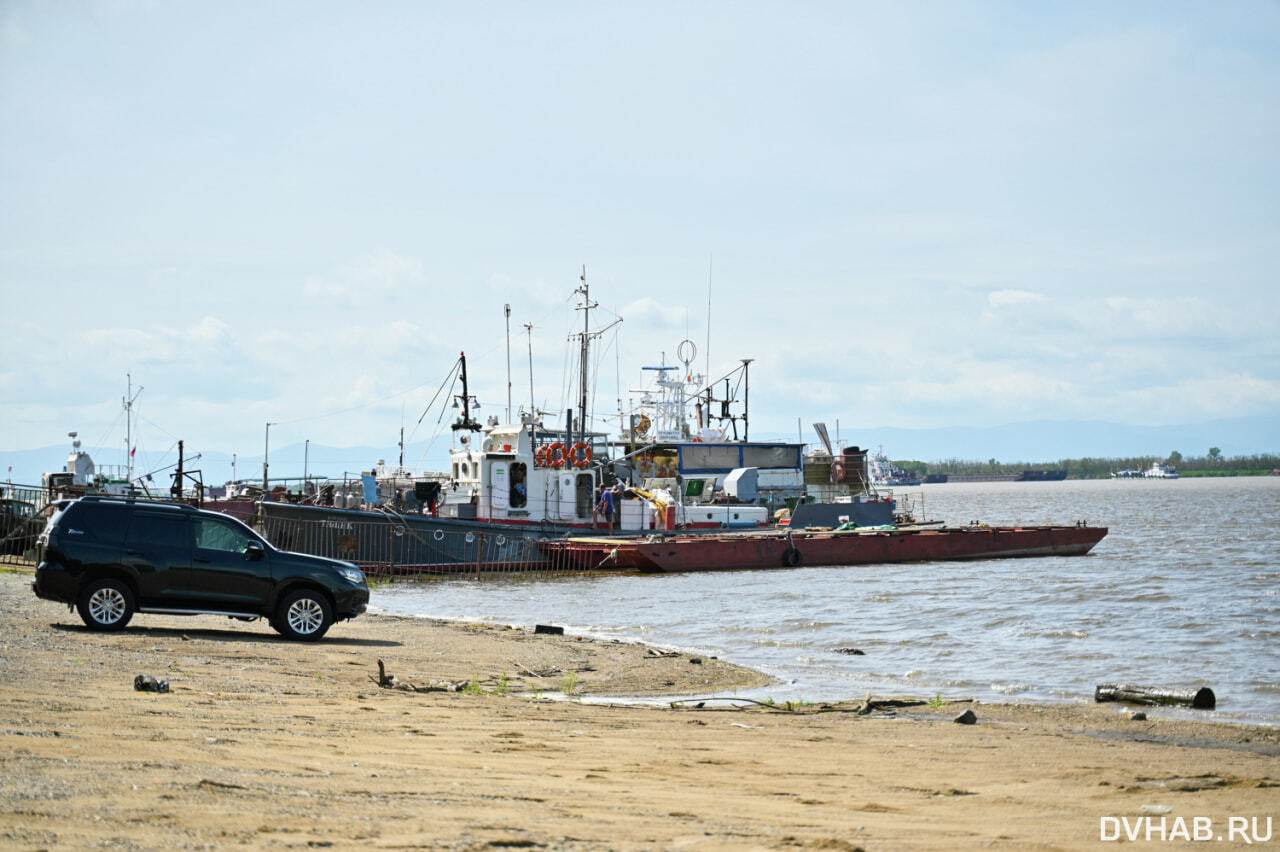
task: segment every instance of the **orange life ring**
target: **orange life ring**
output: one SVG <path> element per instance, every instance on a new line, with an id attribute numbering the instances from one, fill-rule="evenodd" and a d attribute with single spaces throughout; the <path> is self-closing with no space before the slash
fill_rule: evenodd
<path id="1" fill-rule="evenodd" d="M 569 465 L 579 468 L 585 468 L 592 462 L 592 448 L 584 442 L 580 442 L 573 445 L 568 452 L 566 459 Z"/>
<path id="2" fill-rule="evenodd" d="M 549 466 L 549 461 L 550 455 L 548 446 L 545 445 L 538 448 L 535 454 L 535 461 L 537 466 L 544 467 Z"/>
<path id="3" fill-rule="evenodd" d="M 563 467 L 565 463 L 565 448 L 563 444 L 557 442 L 552 444 L 548 448 L 548 455 L 550 466 L 557 469 Z"/>
<path id="4" fill-rule="evenodd" d="M 844 466 L 842 461 L 837 460 L 832 463 L 831 467 L 832 479 L 836 482 L 843 482 L 845 471 Z"/>

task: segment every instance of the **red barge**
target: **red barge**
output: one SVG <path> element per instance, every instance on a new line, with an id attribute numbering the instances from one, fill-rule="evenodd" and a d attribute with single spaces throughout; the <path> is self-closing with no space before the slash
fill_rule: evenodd
<path id="1" fill-rule="evenodd" d="M 745 532 L 721 534 L 651 536 L 646 538 L 566 538 L 545 540 L 538 545 L 549 555 L 555 554 L 587 570 L 620 568 L 653 573 L 813 566 L 838 566 L 859 564 L 921 562 L 1001 558 L 1086 555 L 1108 532 L 1107 527 L 1073 526 L 1026 526 L 906 527 L 897 529 Z"/>

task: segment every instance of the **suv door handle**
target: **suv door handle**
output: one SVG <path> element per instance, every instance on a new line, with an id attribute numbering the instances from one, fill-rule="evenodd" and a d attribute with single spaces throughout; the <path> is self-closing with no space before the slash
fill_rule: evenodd
<path id="1" fill-rule="evenodd" d="M 141 557 L 145 555 L 144 552 L 138 551 L 131 551 L 126 551 L 126 555 L 131 556 L 137 557 Z"/>
<path id="2" fill-rule="evenodd" d="M 193 562 L 205 564 L 209 564 L 213 561 L 206 558 L 194 557 L 192 559 Z"/>

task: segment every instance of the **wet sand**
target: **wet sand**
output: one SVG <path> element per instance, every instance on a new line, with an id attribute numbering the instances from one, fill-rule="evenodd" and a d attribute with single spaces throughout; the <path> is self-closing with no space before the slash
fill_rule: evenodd
<path id="1" fill-rule="evenodd" d="M 993 705 L 970 703 L 865 708 L 860 695 L 843 704 L 743 708 L 597 704 L 552 697 L 567 690 L 579 696 L 721 696 L 768 679 L 721 661 L 659 652 L 641 645 L 535 634 L 529 630 L 372 616 L 337 624 L 319 645 L 287 643 L 262 622 L 140 615 L 120 634 L 91 633 L 65 607 L 33 597 L 28 573 L 2 573 L 0 588 L 0 849 L 346 848 L 379 849 L 802 849 L 1083 848 L 1137 829 L 1144 846 L 1181 846 L 1180 830 L 1213 832 L 1227 849 L 1275 828 L 1267 845 L 1280 845 L 1280 729 L 1164 719 L 1134 721 L 1118 705 Z M 167 695 L 133 690 L 138 673 L 169 680 Z M 377 684 L 379 658 L 400 689 Z M 977 724 L 952 721 L 970 708 Z"/>

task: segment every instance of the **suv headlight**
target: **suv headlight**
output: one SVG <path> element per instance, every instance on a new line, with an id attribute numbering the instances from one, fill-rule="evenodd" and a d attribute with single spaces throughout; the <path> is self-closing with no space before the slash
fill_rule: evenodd
<path id="1" fill-rule="evenodd" d="M 350 582 L 360 585 L 365 584 L 365 577 L 361 569 L 353 565 L 339 567 L 336 569 L 339 575 Z"/>

